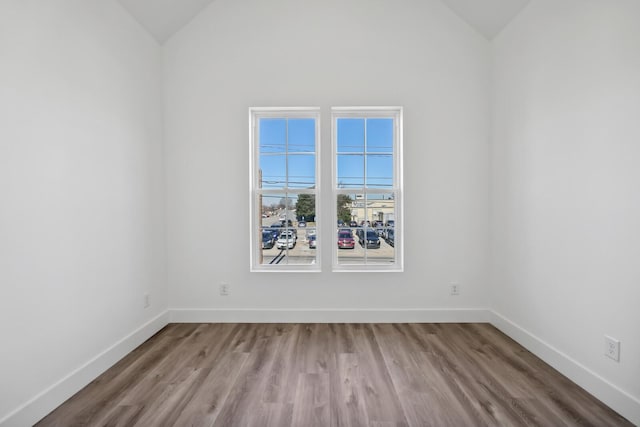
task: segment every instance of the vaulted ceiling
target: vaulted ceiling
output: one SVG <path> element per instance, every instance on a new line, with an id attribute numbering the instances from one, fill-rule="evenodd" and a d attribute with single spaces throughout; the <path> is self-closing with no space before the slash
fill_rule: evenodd
<path id="1" fill-rule="evenodd" d="M 215 0 L 119 0 L 135 19 L 153 35 L 158 42 L 162 44 L 183 27 Z M 486 38 L 491 41 L 531 0 L 442 0 L 449 8 Z"/>

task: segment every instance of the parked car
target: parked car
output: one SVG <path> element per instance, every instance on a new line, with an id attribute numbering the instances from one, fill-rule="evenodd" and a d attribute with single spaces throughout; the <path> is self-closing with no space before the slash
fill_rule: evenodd
<path id="1" fill-rule="evenodd" d="M 298 228 L 305 228 L 307 225 L 308 224 L 304 221 L 299 221 L 298 224 Z"/>
<path id="2" fill-rule="evenodd" d="M 395 223 L 395 221 L 393 220 L 389 220 L 385 223 L 385 227 L 394 227 Z"/>
<path id="3" fill-rule="evenodd" d="M 338 227 L 342 227 L 346 225 L 345 224 L 343 220 L 339 219 L 338 221 L 337 219 L 337 225 Z"/>
<path id="4" fill-rule="evenodd" d="M 354 228 L 358 226 L 357 222 L 353 220 L 351 222 L 350 220 L 349 226 L 352 228 Z"/>
<path id="5" fill-rule="evenodd" d="M 358 232 L 359 241 L 360 245 L 369 249 L 375 249 L 380 247 L 380 240 L 375 231 L 370 229 L 366 229 L 366 235 L 364 229 L 359 229 Z"/>
<path id="6" fill-rule="evenodd" d="M 284 220 L 284 219 L 280 221 L 281 225 L 281 227 L 293 227 L 293 224 L 291 219 Z"/>
<path id="7" fill-rule="evenodd" d="M 394 232 L 394 228 L 388 228 L 386 232 L 386 241 L 390 246 L 394 247 L 395 243 Z"/>
<path id="8" fill-rule="evenodd" d="M 316 249 L 317 247 L 317 237 L 315 234 L 308 237 L 308 244 L 310 249 Z"/>
<path id="9" fill-rule="evenodd" d="M 352 234 L 351 230 L 347 229 L 343 229 L 338 231 L 338 237 L 337 242 L 338 248 L 345 249 L 355 249 L 355 241 Z"/>
<path id="10" fill-rule="evenodd" d="M 279 236 L 281 232 L 281 229 L 279 228 L 267 227 L 263 227 L 263 233 L 265 232 L 269 232 L 273 236 L 274 242 L 276 241 Z"/>
<path id="11" fill-rule="evenodd" d="M 276 245 L 278 249 L 288 248 L 291 249 L 295 247 L 297 239 L 296 234 L 291 230 L 284 230 L 280 235 L 277 241 Z"/>
<path id="12" fill-rule="evenodd" d="M 316 235 L 316 228 L 312 227 L 308 228 L 307 227 L 305 234 L 306 232 L 307 239 L 309 236 Z"/>
<path id="13" fill-rule="evenodd" d="M 276 238 L 271 231 L 265 230 L 263 230 L 262 235 L 262 248 L 265 249 L 272 249 L 276 242 Z"/>

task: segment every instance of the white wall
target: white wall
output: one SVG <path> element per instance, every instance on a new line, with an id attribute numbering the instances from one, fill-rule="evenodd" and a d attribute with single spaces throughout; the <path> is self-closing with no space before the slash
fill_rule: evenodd
<path id="1" fill-rule="evenodd" d="M 34 402 L 37 395 L 75 371 L 166 309 L 167 292 L 164 269 L 165 257 L 160 62 L 160 48 L 116 2 L 97 0 L 2 0 L 0 8 L 0 232 L 0 421 L 20 406 Z M 36 420 L 22 418 L 9 420 L 7 425 L 25 425 Z M 143 309 L 143 293 L 150 292 L 153 306 Z"/>
<path id="2" fill-rule="evenodd" d="M 397 2 L 381 0 L 302 2 L 294 0 L 248 1 L 218 0 L 166 44 L 164 51 L 169 263 L 168 272 L 171 308 L 330 309 L 487 308 L 488 199 L 488 137 L 489 45 L 438 0 Z M 319 274 L 279 274 L 249 273 L 248 186 L 249 169 L 248 106 L 321 106 L 323 115 L 322 146 L 326 170 L 330 170 L 330 106 L 400 105 L 405 107 L 405 274 L 339 274 L 330 272 L 332 245 L 324 245 L 324 272 Z M 458 298 L 449 296 L 448 282 L 459 281 L 463 292 Z M 231 283 L 230 297 L 219 297 L 217 285 L 223 280 Z M 324 218 L 331 218 L 330 196 L 323 205 Z M 325 227 L 324 241 L 336 240 L 331 227 Z M 324 189 L 330 190 L 330 171 L 322 177 Z"/>
<path id="3" fill-rule="evenodd" d="M 635 422 L 640 422 L 640 193 L 640 25 L 640 3 L 634 0 L 589 1 L 579 0 L 536 0 L 494 41 L 494 101 L 492 167 L 493 307 L 495 311 L 593 374 L 611 384 L 637 403 L 624 414 Z M 605 333 L 621 341 L 621 358 L 618 364 L 603 355 Z"/>

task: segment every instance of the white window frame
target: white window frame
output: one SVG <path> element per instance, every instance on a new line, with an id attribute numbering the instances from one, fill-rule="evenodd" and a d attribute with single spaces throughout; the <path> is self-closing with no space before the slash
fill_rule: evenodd
<path id="1" fill-rule="evenodd" d="M 260 257 L 262 249 L 261 216 L 261 206 L 257 206 L 259 194 L 315 194 L 316 218 L 316 232 L 318 237 L 322 236 L 321 231 L 322 223 L 321 214 L 321 170 L 320 163 L 321 153 L 320 149 L 321 141 L 321 134 L 320 107 L 250 107 L 249 112 L 250 168 L 250 236 L 249 240 L 250 248 L 250 272 L 321 272 L 321 241 L 315 251 L 316 259 L 315 264 L 281 264 L 265 265 L 260 263 Z M 315 189 L 291 189 L 287 188 L 279 189 L 260 189 L 258 169 L 260 165 L 259 152 L 259 134 L 258 123 L 261 118 L 315 118 Z"/>
<path id="2" fill-rule="evenodd" d="M 334 229 L 338 219 L 337 210 L 337 194 L 350 194 L 362 192 L 372 194 L 393 193 L 395 201 L 394 225 L 395 245 L 395 259 L 393 263 L 387 264 L 339 264 L 338 251 L 335 243 L 332 253 L 332 272 L 404 272 L 404 246 L 403 185 L 403 107 L 331 107 L 332 144 L 332 207 Z M 361 188 L 338 189 L 337 174 L 337 121 L 341 118 L 394 118 L 393 157 L 393 185 L 392 189 L 378 190 L 367 189 L 365 185 Z"/>

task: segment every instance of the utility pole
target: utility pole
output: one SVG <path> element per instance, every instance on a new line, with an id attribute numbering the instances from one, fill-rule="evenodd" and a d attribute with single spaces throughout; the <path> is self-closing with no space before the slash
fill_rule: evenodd
<path id="1" fill-rule="evenodd" d="M 258 216 L 259 214 L 259 222 L 258 220 L 259 228 L 258 233 L 260 241 L 259 246 L 259 252 L 260 250 L 259 259 L 259 265 L 262 265 L 263 261 L 262 232 L 262 222 L 263 200 L 263 196 L 260 190 L 259 197 L 259 211 Z M 261 189 L 262 187 L 262 170 L 260 167 L 258 177 L 259 181 L 258 184 L 258 188 Z"/>

